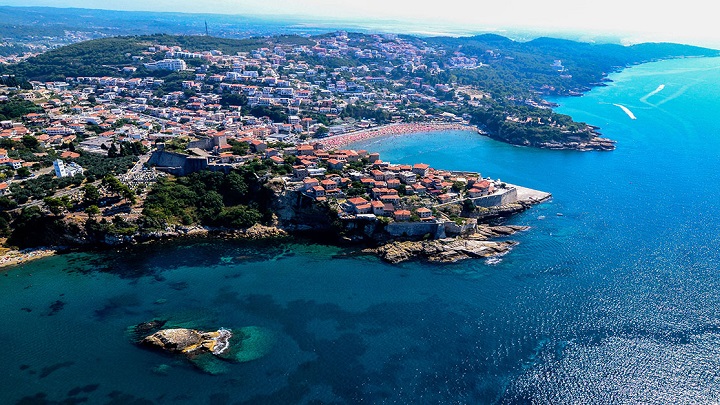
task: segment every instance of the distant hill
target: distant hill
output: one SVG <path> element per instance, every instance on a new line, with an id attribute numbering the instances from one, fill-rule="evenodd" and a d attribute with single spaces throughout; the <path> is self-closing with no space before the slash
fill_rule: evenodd
<path id="1" fill-rule="evenodd" d="M 168 46 L 178 46 L 195 51 L 206 50 L 219 50 L 228 55 L 264 47 L 272 47 L 276 44 L 315 44 L 306 38 L 297 36 L 281 36 L 266 38 L 234 39 L 203 36 L 179 36 L 158 34 L 154 35 L 103 38 L 65 46 L 42 54 L 15 65 L 0 67 L 0 73 L 13 75 L 28 80 L 48 81 L 53 80 L 64 80 L 65 77 L 118 75 L 119 69 L 132 64 L 132 58 L 126 55 L 138 55 L 152 45 L 160 44 Z"/>
<path id="2" fill-rule="evenodd" d="M 461 73 L 470 83 L 485 83 L 485 87 L 492 87 L 491 82 L 501 79 L 506 87 L 517 90 L 522 87 L 551 94 L 566 95 L 571 92 L 580 92 L 600 83 L 607 74 L 627 66 L 655 60 L 679 57 L 720 56 L 720 51 L 706 48 L 668 43 L 647 43 L 628 46 L 613 44 L 594 44 L 554 38 L 539 38 L 526 42 L 517 42 L 498 35 L 488 34 L 471 37 L 438 37 L 425 39 L 428 44 L 445 47 L 450 51 L 460 52 L 470 57 L 476 57 L 490 68 Z M 550 90 L 542 86 L 548 86 L 555 89 Z"/>

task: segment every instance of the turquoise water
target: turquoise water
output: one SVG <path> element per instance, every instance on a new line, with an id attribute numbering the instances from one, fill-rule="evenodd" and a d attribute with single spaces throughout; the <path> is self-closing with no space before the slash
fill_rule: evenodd
<path id="1" fill-rule="evenodd" d="M 384 160 L 409 163 L 426 162 L 435 167 L 481 171 L 485 175 L 554 193 L 553 199 L 510 220 L 533 229 L 515 236 L 521 243 L 496 266 L 476 261 L 444 266 L 416 263 L 392 266 L 333 247 L 292 243 L 253 244 L 227 241 L 171 243 L 118 252 L 64 255 L 30 263 L 0 275 L 1 340 L 4 344 L 0 397 L 1 403 L 269 403 L 707 403 L 720 401 L 720 172 L 716 169 L 720 150 L 720 59 L 685 59 L 641 65 L 610 77 L 615 81 L 582 97 L 559 100 L 559 111 L 601 127 L 605 136 L 618 140 L 618 149 L 611 153 L 550 151 L 514 147 L 464 132 L 429 133 L 367 142 L 356 146 L 380 151 Z M 229 366 L 227 375 L 204 375 L 186 361 L 132 346 L 125 333 L 126 327 L 155 318 L 186 321 L 205 328 L 257 326 L 270 332 L 271 352 L 259 359 Z M 638 118 L 634 121 L 614 103 L 625 106 Z"/>

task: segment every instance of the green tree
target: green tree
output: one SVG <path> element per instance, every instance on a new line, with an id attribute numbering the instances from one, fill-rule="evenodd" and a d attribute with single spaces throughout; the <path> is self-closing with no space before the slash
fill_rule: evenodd
<path id="1" fill-rule="evenodd" d="M 37 149 L 39 145 L 39 141 L 34 136 L 30 135 L 24 135 L 22 138 L 22 144 L 28 149 L 32 150 L 36 150 Z"/>
<path id="2" fill-rule="evenodd" d="M 20 167 L 17 171 L 17 175 L 23 178 L 25 178 L 30 177 L 32 173 L 31 172 L 27 167 L 23 166 L 24 167 Z"/>
<path id="3" fill-rule="evenodd" d="M 100 210 L 98 206 L 96 205 L 89 205 L 85 210 L 85 211 L 88 215 L 90 218 L 94 218 L 96 216 L 100 214 Z"/>
<path id="4" fill-rule="evenodd" d="M 66 207 L 66 203 L 62 199 L 51 197 L 47 197 L 43 199 L 43 203 L 44 203 L 46 208 L 54 215 L 59 216 L 65 211 Z"/>
<path id="5" fill-rule="evenodd" d="M 317 138 L 321 138 L 327 136 L 329 132 L 329 130 L 327 127 L 323 126 L 319 126 L 316 130 L 314 134 L 315 137 Z"/>
<path id="6" fill-rule="evenodd" d="M 95 185 L 91 184 L 87 184 L 83 186 L 84 195 L 83 199 L 86 204 L 97 204 L 101 197 L 100 193 L 98 189 Z"/>

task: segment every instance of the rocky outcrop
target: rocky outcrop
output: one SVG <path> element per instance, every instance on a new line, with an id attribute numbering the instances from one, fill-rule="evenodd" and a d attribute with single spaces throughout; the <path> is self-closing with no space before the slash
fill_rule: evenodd
<path id="1" fill-rule="evenodd" d="M 541 148 L 560 150 L 565 150 L 567 149 L 583 151 L 589 151 L 593 150 L 598 151 L 610 151 L 616 149 L 616 141 L 610 139 L 598 137 L 594 137 L 588 141 L 550 142 L 545 142 L 535 145 Z"/>
<path id="2" fill-rule="evenodd" d="M 376 248 L 367 249 L 363 252 L 376 254 L 384 260 L 391 263 L 398 263 L 415 259 L 422 259 L 434 262 L 448 263 L 473 258 L 488 258 L 503 255 L 518 243 L 514 241 L 491 241 L 487 239 L 507 236 L 528 229 L 528 227 L 508 225 L 508 226 L 479 226 L 476 233 L 459 238 L 452 238 L 422 241 L 395 241 Z"/>
<path id="3" fill-rule="evenodd" d="M 193 329 L 177 328 L 175 329 L 166 329 L 158 331 L 144 338 L 141 342 L 141 344 L 161 349 L 174 353 L 180 353 L 191 356 L 207 353 L 211 353 L 217 355 L 228 349 L 230 339 L 233 335 L 229 330 L 223 329 L 213 332 L 204 332 Z"/>
<path id="4" fill-rule="evenodd" d="M 256 360 L 266 355 L 271 349 L 275 342 L 274 334 L 270 330 L 255 326 L 233 327 L 232 330 L 223 328 L 208 332 L 193 328 L 194 322 L 186 321 L 156 319 L 129 327 L 126 332 L 130 340 L 135 344 L 154 350 L 162 351 L 185 358 L 193 365 L 204 372 L 213 375 L 229 373 L 231 363 L 241 363 Z M 167 367 L 161 370 L 152 370 L 157 371 L 167 372 Z"/>
<path id="5" fill-rule="evenodd" d="M 247 229 L 241 230 L 235 232 L 234 236 L 238 237 L 242 237 L 248 239 L 255 239 L 276 238 L 288 236 L 288 234 L 285 230 L 272 226 L 265 226 L 260 224 L 256 224 L 251 227 Z"/>

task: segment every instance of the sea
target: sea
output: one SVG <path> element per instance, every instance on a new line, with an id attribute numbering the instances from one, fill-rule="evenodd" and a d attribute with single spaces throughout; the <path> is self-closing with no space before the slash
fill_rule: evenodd
<path id="1" fill-rule="evenodd" d="M 638 65 L 610 75 L 611 82 L 580 97 L 554 99 L 560 112 L 601 128 L 602 135 L 618 141 L 615 152 L 552 151 L 512 146 L 469 132 L 433 132 L 369 140 L 354 147 L 379 151 L 383 160 L 399 163 L 425 162 L 436 168 L 478 171 L 489 177 L 553 193 L 553 199 L 507 221 L 531 229 L 511 237 L 520 244 L 498 261 L 473 260 L 443 265 L 415 262 L 392 265 L 350 249 L 291 240 L 256 242 L 221 240 L 186 240 L 101 252 L 62 254 L 0 272 L 1 355 L 0 404 L 296 404 L 691 404 L 720 402 L 720 58 L 669 60 Z M 209 374 L 183 358 L 136 346 L 130 332 L 134 325 L 155 319 L 211 331 L 222 327 L 248 333 L 245 359 L 227 364 L 222 373 Z"/>

